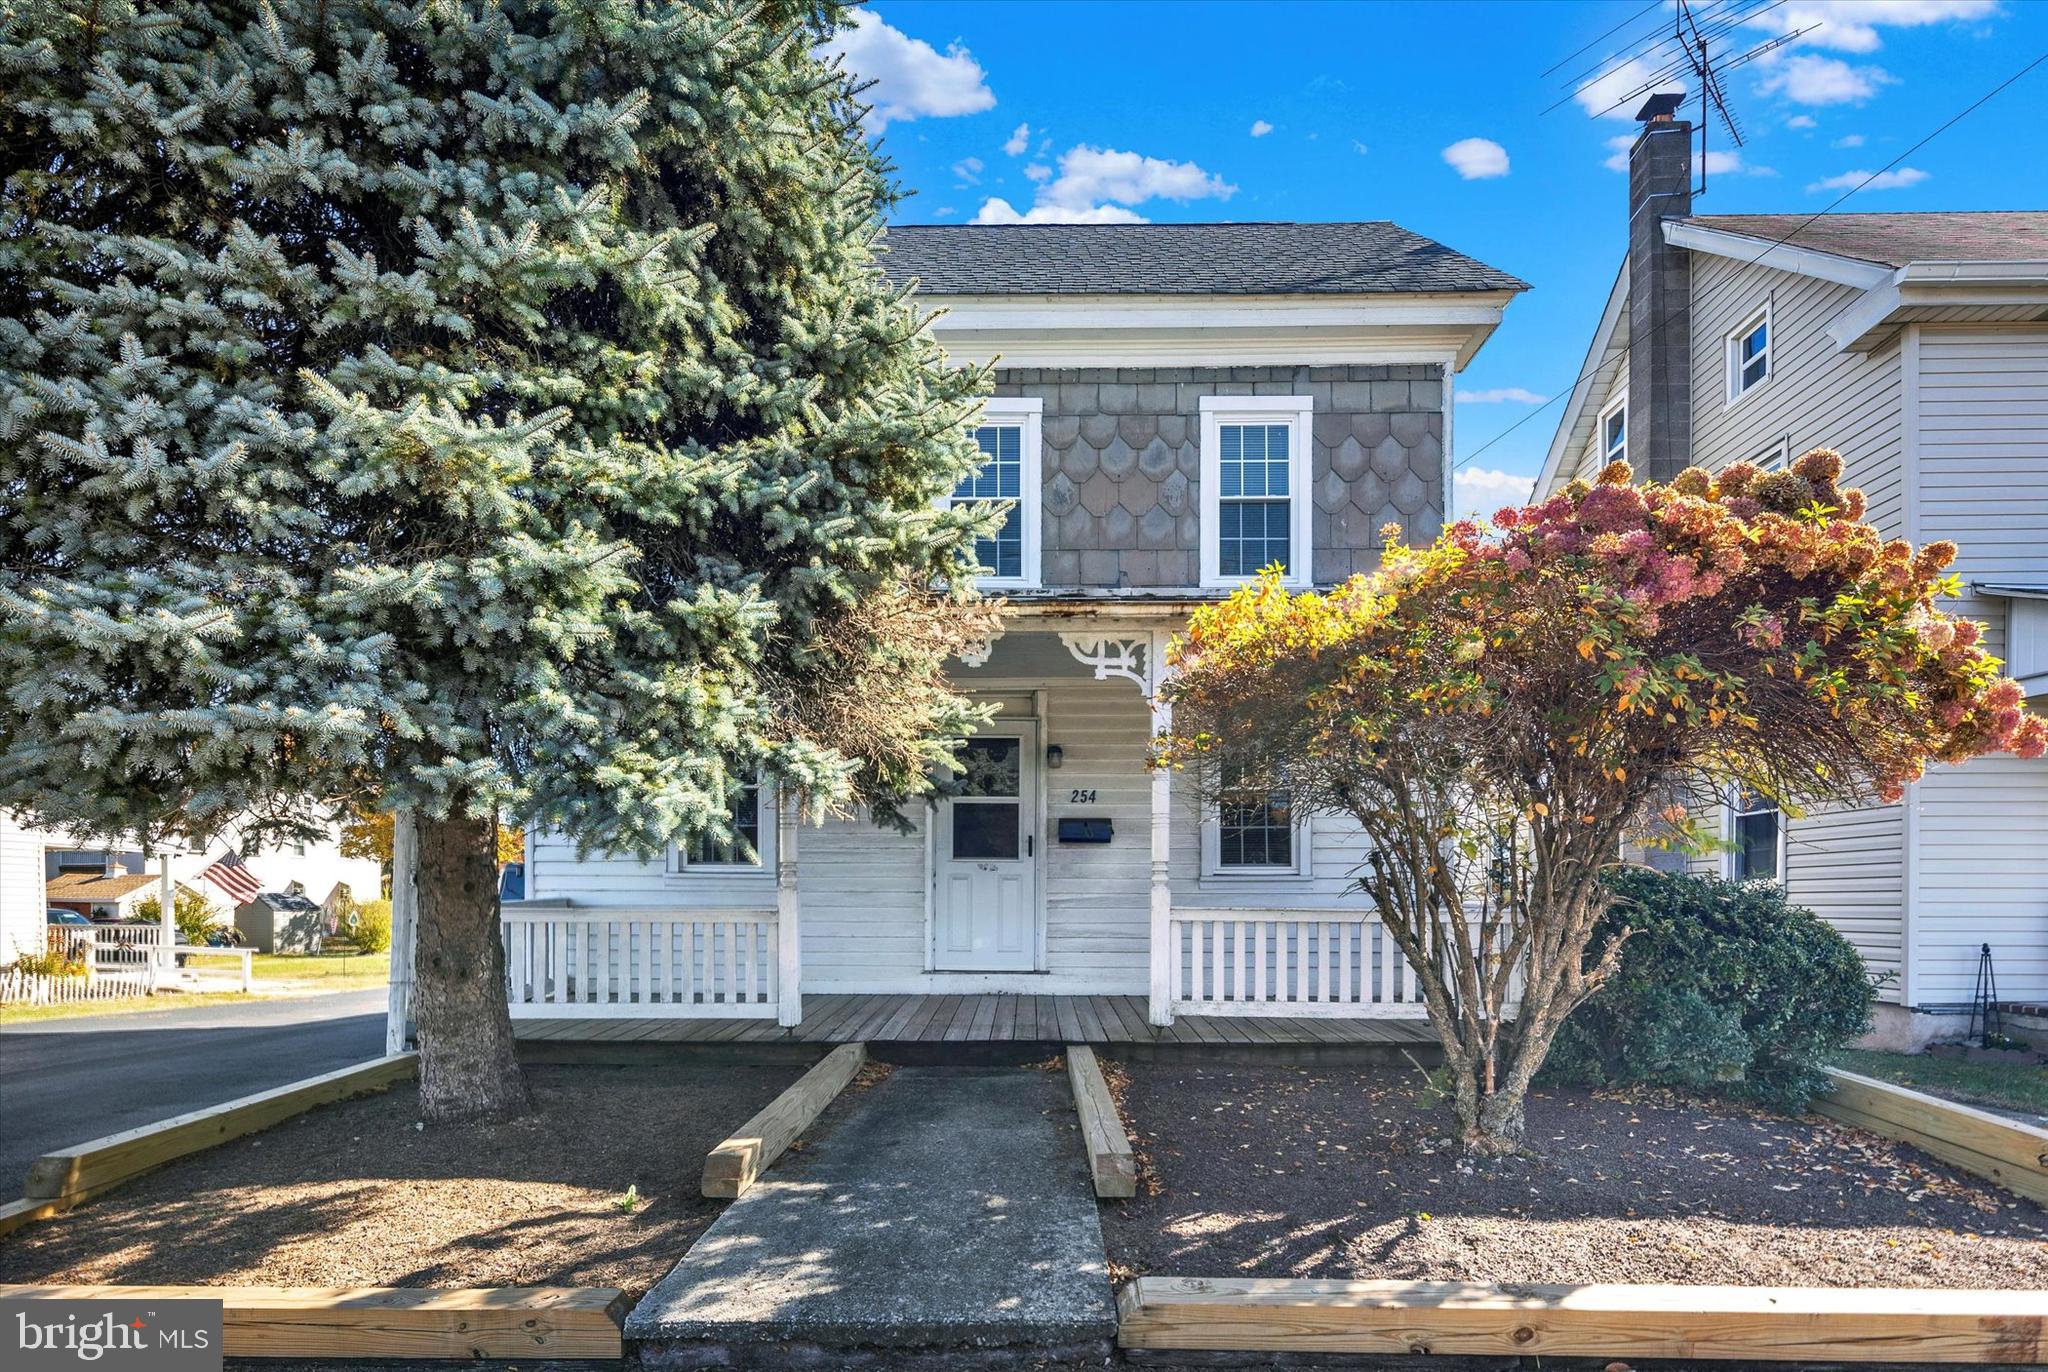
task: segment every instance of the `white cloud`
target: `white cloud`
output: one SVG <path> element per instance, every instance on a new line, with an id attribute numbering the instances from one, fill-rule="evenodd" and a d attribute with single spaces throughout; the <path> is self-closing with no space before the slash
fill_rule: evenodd
<path id="1" fill-rule="evenodd" d="M 1029 145 L 1030 127 L 1027 123 L 1020 123 L 1003 145 L 1003 150 L 1007 155 L 1014 156 L 1022 155 Z"/>
<path id="2" fill-rule="evenodd" d="M 994 107 L 996 98 L 986 84 L 984 71 L 964 47 L 954 42 L 942 55 L 924 40 L 912 38 L 889 25 L 874 11 L 856 12 L 822 46 L 826 53 L 841 56 L 847 68 L 863 80 L 875 82 L 862 96 L 872 107 L 868 129 L 878 133 L 891 122 L 907 122 L 922 116 L 943 117 L 974 113 Z"/>
<path id="3" fill-rule="evenodd" d="M 1630 152 L 1636 139 L 1636 135 L 1618 135 L 1607 138 L 1606 143 L 1609 153 L 1603 164 L 1608 170 L 1625 173 L 1628 169 Z"/>
<path id="4" fill-rule="evenodd" d="M 1254 138 L 1262 137 L 1272 132 L 1275 126 L 1271 123 L 1263 119 L 1256 119 L 1250 127 L 1250 136 Z"/>
<path id="5" fill-rule="evenodd" d="M 1880 172 L 1875 175 L 1865 170 L 1852 170 L 1811 184 L 1806 188 L 1810 193 L 1829 190 L 1846 191 L 1854 189 L 1877 190 L 1909 188 L 1927 180 L 1930 174 L 1916 168 L 1905 167 L 1895 170 Z"/>
<path id="6" fill-rule="evenodd" d="M 978 157 L 969 156 L 954 164 L 951 169 L 956 178 L 963 184 L 978 184 L 984 164 Z"/>
<path id="7" fill-rule="evenodd" d="M 1758 83 L 1758 90 L 1765 95 L 1780 94 L 1792 103 L 1816 106 L 1859 104 L 1871 98 L 1881 86 L 1894 83 L 1896 79 L 1883 69 L 1875 66 L 1853 66 L 1839 59 L 1800 53 L 1773 64 Z"/>
<path id="8" fill-rule="evenodd" d="M 993 198 L 983 205 L 976 223 L 1057 222 L 1099 223 L 1144 221 L 1144 216 L 1128 208 L 1156 198 L 1180 201 L 1229 198 L 1238 188 L 1194 164 L 1145 156 L 1132 152 L 1078 145 L 1060 156 L 1057 176 L 1048 179 L 1029 167 L 1026 174 L 1041 183 L 1030 211 L 1019 212 L 1006 200 Z"/>
<path id="9" fill-rule="evenodd" d="M 1751 27 L 1771 30 L 1774 34 L 1808 29 L 1797 41 L 1800 46 L 1813 46 L 1854 53 L 1870 53 L 1883 45 L 1877 26 L 1884 25 L 1906 28 L 1987 18 L 1999 12 L 1998 0 L 1794 0 L 1779 12 L 1756 14 L 1746 21 Z"/>
<path id="10" fill-rule="evenodd" d="M 1511 167 L 1507 151 L 1499 144 L 1489 139 L 1473 137 L 1456 141 L 1442 150 L 1442 158 L 1465 180 L 1494 178 L 1507 175 Z"/>
<path id="11" fill-rule="evenodd" d="M 1792 117 L 1785 121 L 1785 125 L 1788 129 L 1801 130 L 1810 130 L 1817 127 L 1817 122 L 1812 116 L 1801 114 Z"/>
<path id="12" fill-rule="evenodd" d="M 1055 206 L 1037 205 L 1027 212 L 1019 212 L 1005 199 L 993 196 L 983 204 L 971 222 L 977 224 L 1082 223 L 1148 223 L 1144 216 L 1121 206 L 1105 204 L 1076 211 Z"/>
<path id="13" fill-rule="evenodd" d="M 1354 150 L 1360 155 L 1367 155 L 1369 152 L 1369 146 L 1363 141 L 1354 139 L 1353 144 Z"/>
<path id="14" fill-rule="evenodd" d="M 1652 81 L 1658 70 L 1638 57 L 1603 72 L 1577 89 L 1573 96 L 1588 115 L 1631 120 L 1649 94 L 1664 91 L 1685 92 L 1684 83 L 1673 81 Z M 1649 90 L 1637 91 L 1647 85 Z"/>
<path id="15" fill-rule="evenodd" d="M 1850 134 L 1838 138 L 1832 141 L 1830 146 L 1836 149 L 1850 149 L 1862 147 L 1866 141 L 1865 136 L 1860 134 Z"/>
<path id="16" fill-rule="evenodd" d="M 1510 386 L 1483 390 L 1456 390 L 1454 399 L 1460 403 L 1486 404 L 1503 403 L 1530 404 L 1541 404 L 1547 401 L 1548 397 L 1521 387 Z"/>
<path id="17" fill-rule="evenodd" d="M 1035 162 L 1026 166 L 1024 174 L 1029 180 L 1040 183 L 1050 180 L 1054 174 L 1052 168 L 1045 164 Z"/>
<path id="18" fill-rule="evenodd" d="M 1489 514 L 1505 505 L 1521 505 L 1529 500 L 1534 488 L 1534 476 L 1493 469 L 1466 467 L 1455 472 L 1454 483 L 1456 507 L 1461 511 Z"/>

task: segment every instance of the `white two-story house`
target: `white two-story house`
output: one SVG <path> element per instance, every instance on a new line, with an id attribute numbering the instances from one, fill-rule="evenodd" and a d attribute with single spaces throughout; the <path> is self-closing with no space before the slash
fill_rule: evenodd
<path id="1" fill-rule="evenodd" d="M 1277 561 L 1297 586 L 1329 585 L 1377 564 L 1383 524 L 1427 541 L 1446 517 L 1454 379 L 1489 337 L 1523 282 L 1391 223 L 903 227 L 888 233 L 886 270 L 947 310 L 934 327 L 953 358 L 997 364 L 995 392 L 974 432 L 987 464 L 951 498 L 1016 502 L 1000 534 L 981 547 L 986 591 L 1006 597 L 1003 631 L 981 657 L 957 664 L 957 686 L 1000 708 L 994 726 L 968 741 L 970 790 L 934 805 L 908 835 L 853 817 L 802 827 L 767 789 L 746 794 L 734 819 L 749 845 L 684 845 L 660 861 L 576 853 L 573 843 L 543 833 L 530 837 L 527 898 L 504 912 L 514 1017 L 766 1016 L 799 1023 L 805 993 L 1145 996 L 1154 1025 L 1184 1013 L 1420 1016 L 1411 983 L 1353 883 L 1363 844 L 1350 826 L 1297 812 L 1283 792 L 1218 814 L 1145 765 L 1149 739 L 1168 721 L 1160 691 L 1164 645 L 1192 611 Z"/>
<path id="2" fill-rule="evenodd" d="M 1963 596 L 1952 608 L 1984 622 L 1987 642 L 2042 710 L 2048 698 L 2048 212 L 1693 215 L 1689 126 L 1646 108 L 1649 119 L 1630 156 L 1629 247 L 1537 482 L 1538 499 L 1624 455 L 1640 477 L 1668 478 L 1690 464 L 1712 469 L 1740 459 L 1775 467 L 1816 446 L 1837 449 L 1846 461 L 1843 483 L 1866 491 L 1869 519 L 1890 537 L 1958 543 Z M 1730 795 L 1720 818 L 1730 847 L 1693 865 L 1731 878 L 1771 878 L 1843 931 L 1881 975 L 1880 1037 L 1906 1045 L 1962 1030 L 1987 945 L 2002 1001 L 2048 1002 L 2048 762 L 2000 756 L 1933 770 L 1897 804 L 1787 816 L 1767 797 Z"/>

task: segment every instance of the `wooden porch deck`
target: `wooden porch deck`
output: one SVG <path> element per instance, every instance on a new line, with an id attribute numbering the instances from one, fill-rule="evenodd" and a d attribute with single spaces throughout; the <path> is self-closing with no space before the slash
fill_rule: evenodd
<path id="1" fill-rule="evenodd" d="M 804 997 L 804 1021 L 787 1030 L 766 1019 L 613 1018 L 532 1018 L 513 1021 L 514 1037 L 520 1041 L 775 1044 L 798 1043 L 990 1043 L 1157 1044 L 1234 1046 L 1433 1045 L 1436 1039 L 1426 1020 L 1325 1018 L 1182 1016 L 1163 1030 L 1148 1024 L 1144 997 L 995 994 L 942 996 L 823 994 Z"/>

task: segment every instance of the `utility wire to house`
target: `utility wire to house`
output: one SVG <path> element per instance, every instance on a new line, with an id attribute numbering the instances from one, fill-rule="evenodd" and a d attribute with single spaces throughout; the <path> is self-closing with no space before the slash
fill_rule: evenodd
<path id="1" fill-rule="evenodd" d="M 1878 169 L 1871 172 L 1824 207 L 1809 215 L 1742 265 L 1753 267 L 1820 219 L 1834 212 L 1845 202 L 2048 61 L 2048 51 L 2043 51 L 2006 79 L 1999 82 Z M 1452 463 L 1453 473 L 1462 469 L 1530 421 L 1573 394 L 1599 370 L 1597 362 L 1578 374 L 1570 384 L 1470 453 Z M 1694 299 L 1695 311 L 1715 294 L 1712 284 Z M 1681 316 L 1666 320 L 1660 330 L 1681 322 L 1690 327 L 1690 318 Z M 1737 278 L 1732 273 L 1717 284 L 1724 286 Z"/>

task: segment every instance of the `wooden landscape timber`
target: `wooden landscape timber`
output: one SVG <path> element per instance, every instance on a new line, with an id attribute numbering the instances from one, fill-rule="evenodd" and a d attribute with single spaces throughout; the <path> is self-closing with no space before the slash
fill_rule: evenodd
<path id="1" fill-rule="evenodd" d="M 2036 1364 L 2048 1359 L 2048 1292 L 1652 1285 L 1500 1285 L 1448 1282 L 1141 1277 L 1119 1292 L 1120 1346 L 1127 1350 L 1208 1350 L 1268 1353 L 1406 1354 L 1812 1362 Z"/>
<path id="2" fill-rule="evenodd" d="M 221 1287 L 211 1286 L 0 1286 L 0 1299 L 101 1300 L 222 1300 L 224 1355 L 230 1357 L 470 1359 L 619 1359 L 623 1352 L 621 1326 L 626 1297 L 616 1288 L 538 1287 L 470 1289 Z"/>
<path id="3" fill-rule="evenodd" d="M 1814 1100 L 1814 1110 L 1828 1117 L 1903 1142 L 2043 1205 L 2048 1205 L 2048 1130 L 1879 1080 L 1835 1069 L 1827 1069 L 1834 1089 Z"/>
<path id="4" fill-rule="evenodd" d="M 1137 1170 L 1133 1149 L 1094 1051 L 1086 1046 L 1070 1045 L 1065 1048 L 1069 1079 L 1079 1119 L 1095 1194 L 1101 1198 L 1127 1198 L 1136 1195 Z"/>
<path id="5" fill-rule="evenodd" d="M 701 1194 L 707 1198 L 732 1199 L 742 1195 L 839 1094 L 866 1061 L 866 1044 L 854 1043 L 835 1048 L 734 1133 L 707 1154 L 701 1180 Z"/>
<path id="6" fill-rule="evenodd" d="M 73 1204 L 175 1160 L 271 1126 L 320 1105 L 382 1090 L 417 1073 L 417 1055 L 405 1052 L 381 1058 L 42 1155 L 31 1164 L 24 1188 L 24 1201 L 62 1201 Z"/>

